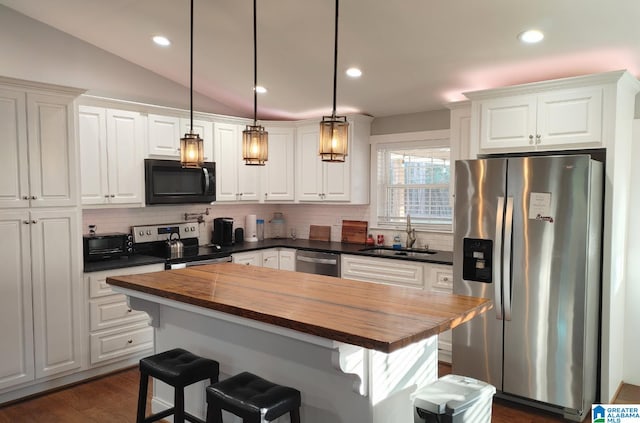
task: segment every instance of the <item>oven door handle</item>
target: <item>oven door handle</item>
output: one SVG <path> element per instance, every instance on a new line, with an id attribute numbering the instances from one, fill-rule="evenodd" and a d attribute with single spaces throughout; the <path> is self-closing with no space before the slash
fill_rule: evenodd
<path id="1" fill-rule="evenodd" d="M 214 264 L 227 262 L 231 262 L 232 260 L 231 256 L 227 256 L 219 258 L 200 260 L 197 261 L 169 264 L 171 270 L 178 269 L 182 269 L 188 267 L 210 264 Z"/>

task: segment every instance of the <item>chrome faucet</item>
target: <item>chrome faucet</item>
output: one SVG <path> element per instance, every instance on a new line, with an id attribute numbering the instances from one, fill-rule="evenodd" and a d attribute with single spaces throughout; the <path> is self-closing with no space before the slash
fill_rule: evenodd
<path id="1" fill-rule="evenodd" d="M 416 241 L 416 238 L 415 229 L 412 229 L 410 216 L 411 215 L 407 214 L 407 222 L 406 233 L 407 231 L 406 248 L 411 249 L 413 246 Z"/>

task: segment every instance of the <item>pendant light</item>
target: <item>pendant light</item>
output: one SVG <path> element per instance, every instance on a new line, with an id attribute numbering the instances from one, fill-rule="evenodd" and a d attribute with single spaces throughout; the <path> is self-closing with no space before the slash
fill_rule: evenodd
<path id="1" fill-rule="evenodd" d="M 253 87 L 254 97 L 254 114 L 253 125 L 247 125 L 243 133 L 243 157 L 246 165 L 260 165 L 264 166 L 268 158 L 268 134 L 264 127 L 257 124 L 257 45 L 256 0 L 253 0 L 253 24 L 254 46 L 254 83 Z"/>
<path id="2" fill-rule="evenodd" d="M 328 162 L 344 162 L 348 152 L 348 124 L 346 116 L 336 116 L 336 96 L 337 74 L 338 44 L 338 17 L 339 1 L 336 0 L 335 11 L 335 32 L 334 55 L 333 107 L 331 116 L 324 116 L 320 124 L 320 137 L 319 154 L 322 160 Z"/>
<path id="3" fill-rule="evenodd" d="M 203 141 L 198 134 L 193 131 L 193 44 L 194 0 L 191 0 L 190 27 L 190 114 L 190 132 L 185 134 L 183 138 L 180 139 L 180 147 L 181 163 L 182 167 L 197 168 L 201 167 L 204 161 L 204 156 Z"/>

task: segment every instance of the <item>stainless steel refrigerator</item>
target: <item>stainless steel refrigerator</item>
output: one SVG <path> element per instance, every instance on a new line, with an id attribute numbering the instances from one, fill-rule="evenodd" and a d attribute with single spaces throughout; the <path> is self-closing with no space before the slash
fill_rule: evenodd
<path id="1" fill-rule="evenodd" d="M 499 396 L 561 413 L 568 419 L 581 421 L 590 410 L 596 394 L 599 311 L 603 179 L 602 163 L 591 160 L 589 155 L 496 158 L 456 161 L 455 175 L 454 294 L 492 298 L 494 309 L 453 330 L 453 372 L 486 381 L 496 387 Z"/>

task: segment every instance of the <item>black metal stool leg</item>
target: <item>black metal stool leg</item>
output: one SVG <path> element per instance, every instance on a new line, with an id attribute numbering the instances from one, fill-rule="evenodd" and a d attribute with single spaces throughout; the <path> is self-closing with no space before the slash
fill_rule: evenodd
<path id="1" fill-rule="evenodd" d="M 299 408 L 294 408 L 296 409 L 291 410 L 290 415 L 290 419 L 291 423 L 300 423 L 300 417 Z"/>
<path id="2" fill-rule="evenodd" d="M 146 410 L 146 404 L 148 385 L 148 381 L 149 377 L 146 373 L 140 372 L 140 378 L 139 393 L 137 413 L 137 418 L 136 423 L 144 423 Z"/>
<path id="3" fill-rule="evenodd" d="M 223 423 L 222 416 L 222 412 L 221 408 L 215 406 L 213 403 L 209 402 L 207 407 L 206 422 L 207 423 Z"/>
<path id="4" fill-rule="evenodd" d="M 184 423 L 185 412 L 184 407 L 185 407 L 184 402 L 184 387 L 174 387 L 174 406 L 175 410 L 174 419 L 174 423 Z"/>

